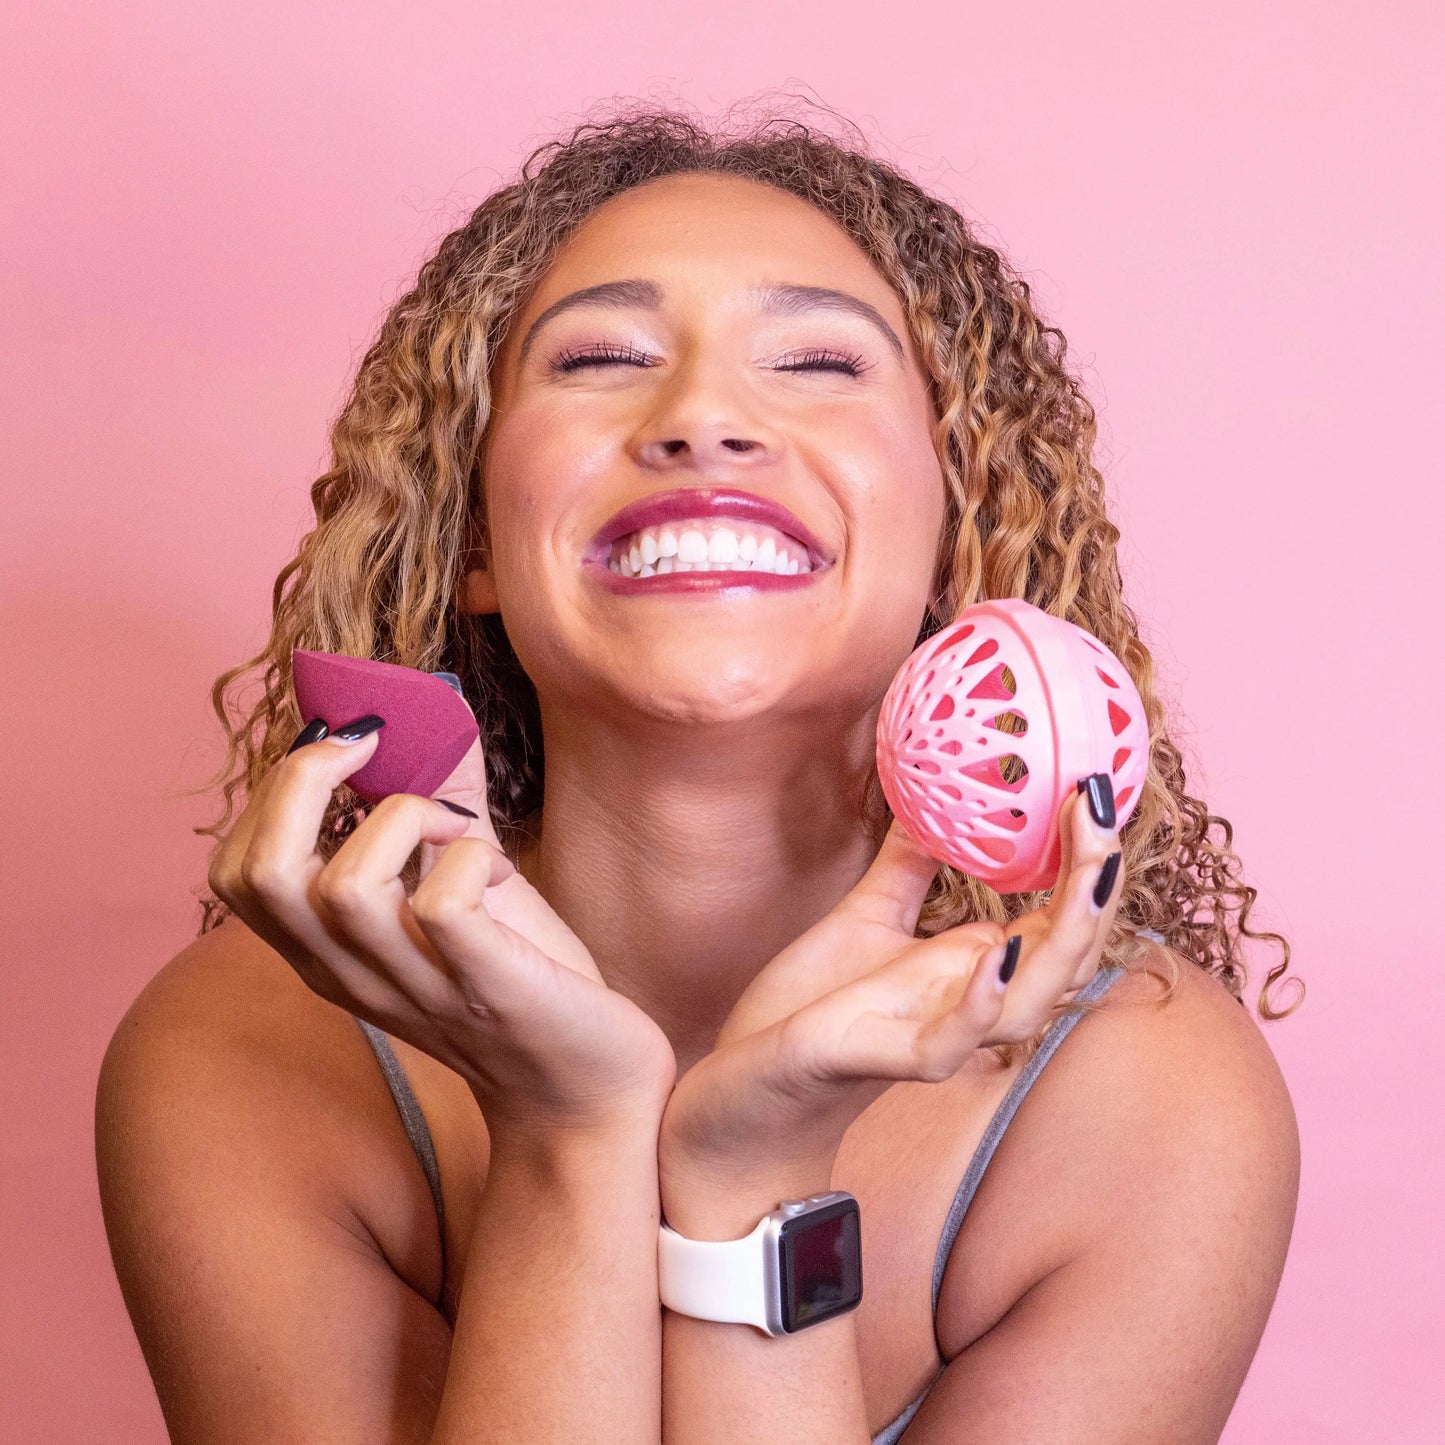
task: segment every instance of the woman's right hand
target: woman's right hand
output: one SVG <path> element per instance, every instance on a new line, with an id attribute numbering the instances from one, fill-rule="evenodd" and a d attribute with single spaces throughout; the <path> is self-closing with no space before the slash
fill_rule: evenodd
<path id="1" fill-rule="evenodd" d="M 364 765 L 380 744 L 374 732 L 350 742 L 331 736 L 295 748 L 268 772 L 211 861 L 208 883 L 241 919 L 284 957 L 313 992 L 436 1058 L 469 1081 L 491 1131 L 581 1133 L 660 1116 L 675 1080 L 676 1061 L 667 1038 L 647 1013 L 605 985 L 588 950 L 503 854 L 486 813 L 485 769 L 479 741 L 437 794 L 480 802 L 475 821 L 417 794 L 393 794 L 371 810 L 329 861 L 315 847 L 322 819 L 335 788 Z M 423 878 L 408 899 L 399 875 L 418 844 L 423 850 Z"/>

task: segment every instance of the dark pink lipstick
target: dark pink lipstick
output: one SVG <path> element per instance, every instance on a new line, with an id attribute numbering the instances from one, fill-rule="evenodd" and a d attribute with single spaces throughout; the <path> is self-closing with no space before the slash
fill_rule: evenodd
<path id="1" fill-rule="evenodd" d="M 676 488 L 650 495 L 627 505 L 613 515 L 592 538 L 586 559 L 606 569 L 611 547 L 615 541 L 650 526 L 693 519 L 713 519 L 730 517 L 771 527 L 805 546 L 814 573 L 830 565 L 833 559 L 830 552 L 800 519 L 780 503 L 736 488 L 691 488 Z M 700 574 L 733 577 L 737 574 Z M 698 574 L 680 574 L 683 578 Z"/>
<path id="2" fill-rule="evenodd" d="M 593 576 L 612 592 L 621 595 L 649 595 L 657 593 L 711 593 L 723 591 L 787 591 L 798 590 L 814 583 L 826 568 L 813 572 L 800 572 L 788 575 L 756 571 L 717 571 L 670 573 L 636 578 L 615 573 L 604 563 L 589 559 L 583 564 L 587 575 Z"/>

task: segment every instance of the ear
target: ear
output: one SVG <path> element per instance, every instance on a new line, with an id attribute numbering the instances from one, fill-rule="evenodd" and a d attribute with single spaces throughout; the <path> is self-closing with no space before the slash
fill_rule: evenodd
<path id="1" fill-rule="evenodd" d="M 475 561 L 475 553 L 470 557 L 474 564 L 465 569 L 458 585 L 456 597 L 457 611 L 466 614 L 486 614 L 499 612 L 500 608 L 492 572 Z"/>
<path id="2" fill-rule="evenodd" d="M 500 606 L 487 552 L 483 550 L 480 517 L 474 513 L 470 519 L 461 557 L 461 576 L 454 596 L 458 613 L 478 615 L 500 612 Z"/>

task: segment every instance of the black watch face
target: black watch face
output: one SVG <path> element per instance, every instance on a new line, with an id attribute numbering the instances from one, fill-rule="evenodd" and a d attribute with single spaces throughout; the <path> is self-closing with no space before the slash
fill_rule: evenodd
<path id="1" fill-rule="evenodd" d="M 843 1313 L 859 1305 L 862 1291 L 859 1210 L 856 1200 L 842 1200 L 804 1218 L 784 1221 L 780 1230 L 780 1265 L 784 1331 L 790 1333 Z"/>

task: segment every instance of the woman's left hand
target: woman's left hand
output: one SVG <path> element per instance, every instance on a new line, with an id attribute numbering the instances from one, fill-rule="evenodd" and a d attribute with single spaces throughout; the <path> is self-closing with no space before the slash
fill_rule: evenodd
<path id="1" fill-rule="evenodd" d="M 1084 986 L 1097 970 L 1122 891 L 1118 877 L 1100 909 L 1091 900 L 1109 854 L 1119 851 L 1118 833 L 1094 824 L 1083 792 L 1075 792 L 1059 810 L 1062 861 L 1049 901 L 1007 926 L 975 921 L 920 940 L 913 932 L 938 866 L 894 821 L 869 871 L 838 905 L 760 971 L 726 1020 L 712 1051 L 678 1079 L 666 1107 L 659 1137 L 659 1164 L 664 1200 L 695 1187 L 733 1189 L 746 1182 L 815 1177 L 830 1166 L 849 1123 L 896 1080 L 947 1080 L 979 1046 L 1030 1039 L 1064 996 Z M 1005 988 L 997 973 L 1010 934 L 1023 938 L 1014 974 Z"/>

